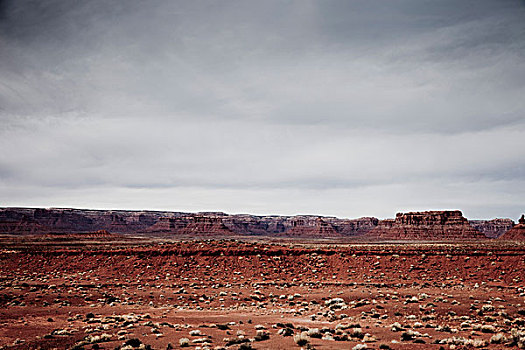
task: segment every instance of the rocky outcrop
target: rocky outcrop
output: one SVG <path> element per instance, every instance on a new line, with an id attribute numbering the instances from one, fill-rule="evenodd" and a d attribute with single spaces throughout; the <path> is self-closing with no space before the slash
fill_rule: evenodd
<path id="1" fill-rule="evenodd" d="M 461 239 L 477 239 L 493 235 L 498 235 L 510 224 L 507 219 L 473 222 L 479 229 L 472 227 L 459 211 L 440 211 L 398 214 L 395 219 L 381 220 L 371 217 L 352 219 L 307 215 L 285 216 L 260 216 L 245 214 L 231 215 L 219 212 L 188 213 L 159 211 L 95 210 L 61 208 L 42 209 L 30 208 L 0 208 L 0 233 L 21 234 L 55 233 L 62 234 L 88 233 L 105 230 L 113 234 L 130 233 L 141 233 L 145 234 L 160 233 L 201 236 L 241 236 L 246 235 L 276 237 L 333 238 L 358 237 L 363 236 L 370 239 L 413 239 L 436 240 Z"/>
<path id="2" fill-rule="evenodd" d="M 53 231 L 59 232 L 70 231 L 88 231 L 93 230 L 93 220 L 85 215 L 78 213 L 73 210 L 67 210 L 35 209 L 32 218 L 34 220 L 40 224 L 50 228 Z"/>
<path id="3" fill-rule="evenodd" d="M 162 217 L 170 217 L 183 214 L 170 212 L 140 211 L 100 210 L 71 209 L 53 208 L 47 209 L 35 208 L 0 208 L 0 233 L 16 233 L 20 234 L 29 233 L 83 233 L 94 232 L 100 230 L 106 230 L 113 233 L 134 233 L 145 229 L 156 223 Z"/>
<path id="4" fill-rule="evenodd" d="M 522 215 L 518 222 L 518 224 L 508 231 L 501 236 L 500 239 L 505 240 L 521 241 L 525 241 L 525 215 Z"/>
<path id="5" fill-rule="evenodd" d="M 222 217 L 218 216 L 196 215 L 192 215 L 190 216 L 186 216 L 170 218 L 160 218 L 158 222 L 147 229 L 147 232 L 158 233 L 166 233 L 183 235 L 202 236 L 231 236 L 236 234 L 225 225 Z"/>
<path id="6" fill-rule="evenodd" d="M 483 233 L 486 237 L 491 238 L 497 238 L 499 237 L 512 228 L 515 224 L 513 220 L 505 218 L 496 218 L 498 219 L 486 220 L 469 220 L 469 222 L 474 228 Z"/>
<path id="7" fill-rule="evenodd" d="M 324 217 L 308 215 L 288 216 L 257 216 L 242 214 L 228 216 L 223 219 L 225 225 L 238 234 L 249 235 L 292 236 L 313 236 L 316 231 L 329 237 L 348 237 L 362 235 L 377 226 L 379 219 L 368 217 L 356 219 L 342 219 L 334 217 Z"/>
<path id="8" fill-rule="evenodd" d="M 309 217 L 307 218 L 297 218 L 292 221 L 292 228 L 282 233 L 282 235 L 293 237 L 300 237 L 321 238 L 342 237 L 343 235 L 335 229 L 333 225 L 319 217 L 313 218 Z"/>
<path id="9" fill-rule="evenodd" d="M 171 233 L 186 234 L 195 233 L 204 234 L 207 229 L 212 235 L 219 234 L 278 236 L 307 236 L 312 237 L 318 234 L 329 237 L 362 235 L 376 226 L 379 221 L 375 218 L 345 219 L 305 215 L 297 216 L 258 216 L 245 214 L 233 215 L 217 212 L 204 212 L 195 214 L 175 212 L 107 210 L 64 209 L 60 208 L 43 209 L 27 208 L 0 208 L 0 233 L 26 234 L 31 233 L 83 233 L 104 230 L 114 233 Z"/>
<path id="10" fill-rule="evenodd" d="M 268 235 L 278 235 L 290 228 L 286 222 L 288 217 L 276 216 L 257 216 L 246 214 L 240 214 L 238 215 L 230 215 L 223 218 L 223 223 L 231 230 L 240 235 L 259 235 L 263 236 Z"/>
<path id="11" fill-rule="evenodd" d="M 10 210 L 9 209 L 0 211 L 0 233 L 15 234 L 23 234 L 46 233 L 50 231 L 50 228 L 34 220 L 32 216 L 22 211 Z"/>
<path id="12" fill-rule="evenodd" d="M 357 219 L 348 219 L 344 220 L 336 218 L 324 218 L 324 220 L 332 224 L 335 229 L 340 233 L 345 236 L 359 236 L 365 234 L 376 227 L 379 223 L 379 219 L 372 217 L 365 217 Z"/>
<path id="13" fill-rule="evenodd" d="M 459 240 L 486 239 L 485 235 L 471 226 L 466 218 L 462 215 L 461 211 L 456 210 L 454 211 L 433 211 L 402 213 L 395 214 L 397 218 L 380 221 L 378 226 L 367 234 L 367 237 L 372 239 L 395 240 L 421 240 L 436 241 Z"/>

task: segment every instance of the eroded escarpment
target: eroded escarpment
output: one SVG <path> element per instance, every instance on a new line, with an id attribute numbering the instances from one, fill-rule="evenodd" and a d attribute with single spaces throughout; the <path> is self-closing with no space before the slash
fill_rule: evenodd
<path id="1" fill-rule="evenodd" d="M 380 221 L 377 227 L 370 231 L 366 236 L 373 238 L 400 240 L 465 240 L 486 239 L 485 235 L 470 225 L 468 221 L 458 209 L 453 211 L 430 211 L 420 212 L 398 213 L 395 219 L 389 219 Z"/>
<path id="2" fill-rule="evenodd" d="M 505 218 L 497 218 L 490 220 L 469 220 L 469 223 L 476 229 L 481 232 L 485 234 L 486 237 L 491 238 L 498 238 L 506 232 L 510 230 L 516 223 L 511 219 Z"/>
<path id="3" fill-rule="evenodd" d="M 525 215 L 522 215 L 517 225 L 516 225 L 511 229 L 501 236 L 500 239 L 505 240 L 524 241 L 525 239 Z"/>
<path id="4" fill-rule="evenodd" d="M 336 237 L 349 237 L 362 235 L 377 225 L 378 219 L 370 217 L 355 219 L 344 219 L 311 215 L 283 216 L 274 215 L 262 216 L 243 214 L 231 215 L 219 212 L 188 213 L 159 211 L 92 210 L 82 209 L 69 209 L 53 208 L 49 209 L 21 208 L 2 208 L 0 212 L 0 233 L 19 234 L 48 233 L 73 233 L 94 232 L 102 229 L 112 233 L 165 233 L 179 235 L 225 236 L 242 235 L 286 237 L 308 237 L 313 238 Z"/>
<path id="5" fill-rule="evenodd" d="M 347 219 L 327 216 L 309 215 L 282 216 L 276 215 L 261 216 L 246 214 L 228 214 L 220 212 L 211 212 L 189 213 L 160 211 L 97 210 L 58 208 L 43 209 L 39 208 L 0 208 L 0 234 L 72 234 L 96 232 L 103 230 L 111 233 L 130 234 L 134 233 L 149 234 L 162 234 L 202 237 L 254 236 L 283 238 L 342 239 L 359 237 L 370 240 L 395 239 L 418 240 L 454 240 L 496 238 L 501 236 L 515 225 L 511 219 L 476 220 L 468 221 L 460 211 L 435 211 L 400 213 L 393 219 L 380 220 L 373 217 L 365 217 L 354 219 Z M 514 239 L 522 239 L 518 229 L 505 237 L 514 235 Z"/>

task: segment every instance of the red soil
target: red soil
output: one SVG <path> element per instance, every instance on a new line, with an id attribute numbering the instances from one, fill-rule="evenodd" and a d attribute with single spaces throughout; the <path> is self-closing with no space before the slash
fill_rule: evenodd
<path id="1" fill-rule="evenodd" d="M 67 348 L 84 341 L 86 348 L 114 349 L 134 337 L 156 349 L 166 349 L 168 343 L 178 349 L 180 338 L 189 338 L 191 348 L 206 345 L 191 342 L 200 339 L 211 348 L 240 348 L 229 344 L 227 338 L 242 342 L 242 333 L 254 349 L 300 349 L 292 337 L 279 334 L 283 328 L 295 335 L 310 329 L 313 336 L 305 336 L 310 346 L 320 349 L 350 349 L 359 344 L 366 344 L 369 349 L 378 349 L 381 344 L 394 349 L 448 349 L 447 339 L 458 338 L 455 342 L 482 341 L 486 348 L 500 349 L 503 345 L 489 342 L 495 332 L 502 332 L 510 345 L 517 342 L 511 335 L 511 329 L 524 330 L 525 245 L 499 243 L 386 245 L 382 244 L 320 245 L 305 244 L 297 245 L 267 244 L 221 240 L 139 244 L 126 248 L 110 249 L 104 243 L 90 247 L 66 248 L 27 242 L 17 245 L 10 241 L 0 255 L 0 345 L 10 349 Z M 323 329 L 323 339 L 316 337 L 313 328 Z M 330 306 L 325 303 L 334 298 L 342 298 L 339 309 L 337 300 Z M 392 325 L 397 322 L 404 331 L 394 331 Z M 267 331 L 270 339 L 261 336 Z M 344 324 L 354 325 L 346 330 Z"/>

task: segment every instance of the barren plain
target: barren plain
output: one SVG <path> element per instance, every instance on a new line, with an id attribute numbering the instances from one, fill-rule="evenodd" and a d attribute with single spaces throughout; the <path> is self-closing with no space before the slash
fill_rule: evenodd
<path id="1" fill-rule="evenodd" d="M 216 349 L 417 349 L 523 348 L 525 344 L 525 244 L 518 242 L 491 240 L 460 242 L 359 242 L 251 237 L 214 239 L 165 236 L 104 234 L 98 235 L 1 235 L 0 272 L 0 348 L 7 349 L 167 349 L 173 348 Z"/>

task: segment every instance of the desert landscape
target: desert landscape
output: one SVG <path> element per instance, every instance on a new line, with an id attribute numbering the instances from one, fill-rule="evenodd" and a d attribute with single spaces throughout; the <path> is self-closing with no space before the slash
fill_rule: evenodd
<path id="1" fill-rule="evenodd" d="M 525 0 L 382 0 L 0 0 L 0 350 L 144 350 L 148 349 L 233 350 L 421 350 L 525 350 Z"/>
<path id="2" fill-rule="evenodd" d="M 159 212 L 97 211 L 76 209 L 5 208 L 0 210 L 2 251 L 0 255 L 0 346 L 4 349 L 161 349 L 182 348 L 207 349 L 414 349 L 525 348 L 525 220 L 500 219 L 470 222 L 458 211 L 398 213 L 395 219 L 379 220 L 375 218 L 349 219 L 303 216 L 295 217 Z"/>

